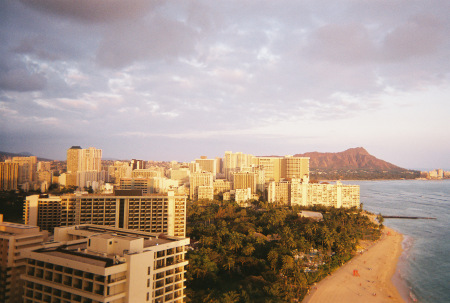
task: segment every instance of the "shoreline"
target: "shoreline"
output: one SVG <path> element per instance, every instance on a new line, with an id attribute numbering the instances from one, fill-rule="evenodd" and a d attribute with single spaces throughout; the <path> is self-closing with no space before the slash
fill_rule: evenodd
<path id="1" fill-rule="evenodd" d="M 382 232 L 380 239 L 375 242 L 370 242 L 366 243 L 364 251 L 353 258 L 330 275 L 312 287 L 310 293 L 304 298 L 303 303 L 340 302 L 392 302 L 405 303 L 409 301 L 401 295 L 409 294 L 405 283 L 401 282 L 397 272 L 397 264 L 402 253 L 402 249 L 403 235 L 392 229 L 385 226 Z"/>

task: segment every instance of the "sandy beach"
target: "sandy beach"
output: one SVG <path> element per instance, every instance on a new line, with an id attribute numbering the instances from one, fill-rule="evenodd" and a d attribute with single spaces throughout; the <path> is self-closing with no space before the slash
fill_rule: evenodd
<path id="1" fill-rule="evenodd" d="M 392 282 L 392 278 L 395 272 L 398 259 L 402 251 L 402 243 L 403 235 L 389 228 L 385 227 L 381 239 L 373 243 L 369 243 L 367 249 L 362 253 L 354 257 L 350 261 L 313 287 L 311 291 L 302 302 L 306 303 L 343 302 L 405 302 Z"/>

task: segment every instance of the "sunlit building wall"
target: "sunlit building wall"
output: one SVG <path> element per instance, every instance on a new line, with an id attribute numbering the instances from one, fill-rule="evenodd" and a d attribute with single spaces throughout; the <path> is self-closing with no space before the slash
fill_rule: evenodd
<path id="1" fill-rule="evenodd" d="M 190 199 L 193 200 L 197 200 L 198 198 L 198 187 L 201 186 L 207 186 L 213 188 L 213 174 L 209 172 L 197 172 L 195 173 L 191 173 L 190 178 Z"/>
<path id="2" fill-rule="evenodd" d="M 0 162 L 0 190 L 10 191 L 12 190 L 16 190 L 18 187 L 19 163 L 7 162 Z"/>
<path id="3" fill-rule="evenodd" d="M 186 195 L 175 195 L 174 191 L 166 194 L 151 194 L 143 195 L 140 190 L 116 190 L 114 194 L 77 194 L 65 195 L 58 197 L 33 195 L 26 198 L 24 209 L 24 220 L 26 224 L 33 224 L 51 232 L 56 227 L 83 224 L 95 224 L 146 231 L 150 232 L 163 233 L 174 236 L 185 236 L 186 212 Z"/>
<path id="4" fill-rule="evenodd" d="M 25 283 L 24 302 L 122 302 L 126 303 L 143 302 L 175 302 L 180 303 L 184 301 L 184 296 L 186 267 L 188 263 L 185 259 L 186 248 L 189 243 L 189 239 L 168 236 L 162 237 L 156 234 L 124 229 L 114 228 L 92 225 L 79 225 L 65 228 L 58 228 L 55 234 L 55 243 L 46 244 L 43 248 L 35 249 L 26 253 L 27 260 L 25 273 L 23 277 Z"/>
<path id="5" fill-rule="evenodd" d="M 0 302 L 7 303 L 11 303 L 22 302 L 23 288 L 23 283 L 19 276 L 25 273 L 26 264 L 26 260 L 24 256 L 24 252 L 43 243 L 48 238 L 48 232 L 41 232 L 37 226 L 27 225 L 7 222 L 3 222 L 3 218 L 0 213 Z"/>

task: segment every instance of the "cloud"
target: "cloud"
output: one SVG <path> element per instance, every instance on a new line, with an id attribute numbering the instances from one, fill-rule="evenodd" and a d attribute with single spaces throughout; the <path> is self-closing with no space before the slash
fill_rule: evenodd
<path id="1" fill-rule="evenodd" d="M 46 77 L 41 73 L 33 73 L 23 68 L 21 69 L 15 69 L 9 70 L 0 76 L 0 88 L 6 90 L 22 92 L 36 91 L 44 89 L 46 87 L 47 81 Z"/>
<path id="2" fill-rule="evenodd" d="M 54 133 L 51 117 L 58 117 L 61 135 L 84 137 L 88 141 L 117 142 L 116 134 L 139 135 L 153 140 L 129 141 L 116 148 L 123 150 L 137 142 L 146 150 L 151 148 L 143 144 L 148 141 L 163 142 L 180 151 L 180 141 L 197 149 L 213 140 L 217 144 L 249 144 L 256 140 L 255 146 L 263 147 L 265 139 L 284 138 L 277 141 L 281 146 L 306 143 L 300 140 L 287 140 L 286 133 L 296 138 L 299 133 L 312 133 L 323 139 L 330 130 L 342 129 L 343 124 L 349 125 L 347 137 L 337 135 L 335 140 L 345 142 L 356 132 L 351 125 L 358 116 L 368 117 L 392 108 L 405 108 L 391 102 L 398 93 L 421 94 L 433 87 L 449 88 L 450 52 L 450 20 L 447 15 L 449 5 L 446 1 L 431 0 L 426 3 L 418 0 L 304 1 L 200 1 L 177 0 L 158 1 L 86 0 L 75 1 L 47 0 L 0 1 L 0 94 L 2 117 L 7 117 L 9 123 L 17 118 L 28 117 L 27 123 L 14 126 L 16 132 L 30 133 L 35 116 L 36 133 Z M 360 131 L 371 127 L 361 121 Z"/>
<path id="3" fill-rule="evenodd" d="M 393 29 L 390 33 L 387 34 L 383 42 L 383 49 L 386 59 L 393 60 L 407 60 L 414 57 L 429 56 L 438 51 L 439 47 L 443 42 L 443 37 L 448 34 L 440 21 L 433 16 L 425 15 L 419 15 L 413 17 L 406 22 Z"/>
<path id="4" fill-rule="evenodd" d="M 87 22 L 108 22 L 120 20 L 137 18 L 142 16 L 147 13 L 149 9 L 158 5 L 162 1 L 152 0 L 129 0 L 125 1 L 119 0 L 110 0 L 106 1 L 102 0 L 79 0 L 75 1 L 47 0 L 19 0 L 24 4 L 34 9 L 58 16 L 70 18 L 80 21 Z"/>
<path id="5" fill-rule="evenodd" d="M 159 17 L 155 17 L 148 22 L 131 22 L 127 24 L 121 24 L 117 26 L 112 26 L 105 36 L 102 40 L 97 52 L 96 60 L 102 66 L 114 68 L 121 68 L 141 60 L 151 61 L 158 60 L 168 60 L 175 59 L 181 56 L 188 56 L 193 53 L 196 41 L 196 33 L 191 28 L 180 22 Z"/>
<path id="6" fill-rule="evenodd" d="M 368 31 L 364 27 L 362 24 L 352 23 L 354 24 L 327 24 L 315 30 L 311 35 L 309 39 L 309 45 L 306 52 L 311 56 L 319 60 L 325 60 L 338 63 L 343 65 L 348 64 L 355 64 L 367 61 L 372 60 L 376 57 L 376 49 Z"/>

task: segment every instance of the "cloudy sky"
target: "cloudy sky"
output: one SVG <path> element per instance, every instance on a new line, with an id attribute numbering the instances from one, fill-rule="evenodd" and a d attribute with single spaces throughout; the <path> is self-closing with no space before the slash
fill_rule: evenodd
<path id="1" fill-rule="evenodd" d="M 450 17 L 450 0 L 395 0 L 227 1 L 77 0 L 2 0 L 0 7 L 0 150 L 8 152 L 28 152 L 48 158 L 65 159 L 67 149 L 73 145 L 101 147 L 105 158 L 190 161 L 201 155 L 222 156 L 228 150 L 260 155 L 285 155 L 312 151 L 337 152 L 360 145 L 377 157 L 406 168 L 450 168 Z"/>

